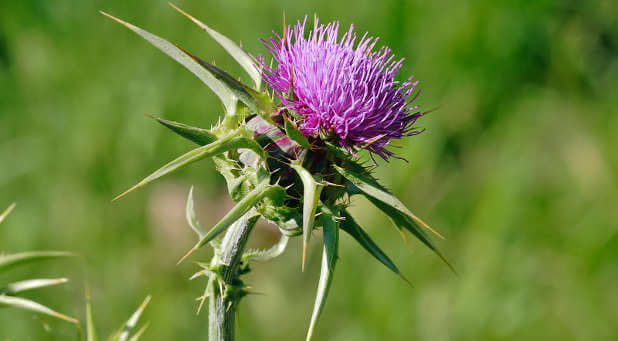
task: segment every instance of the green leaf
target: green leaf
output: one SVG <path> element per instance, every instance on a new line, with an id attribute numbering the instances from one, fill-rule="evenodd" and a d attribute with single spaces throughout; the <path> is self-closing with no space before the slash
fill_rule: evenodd
<path id="1" fill-rule="evenodd" d="M 312 148 L 309 142 L 305 136 L 297 129 L 289 119 L 285 118 L 285 122 L 284 125 L 286 133 L 287 136 L 296 142 L 300 145 L 308 149 Z"/>
<path id="2" fill-rule="evenodd" d="M 16 308 L 50 316 L 70 322 L 78 325 L 78 320 L 74 318 L 57 312 L 43 305 L 25 298 L 4 295 L 0 295 L 0 307 L 9 307 Z"/>
<path id="3" fill-rule="evenodd" d="M 112 334 L 111 340 L 118 341 L 127 341 L 129 337 L 130 332 L 135 328 L 143 312 L 151 300 L 151 296 L 147 296 L 140 306 L 124 324 L 120 328 L 113 336 Z"/>
<path id="4" fill-rule="evenodd" d="M 242 262 L 249 261 L 256 261 L 263 262 L 277 257 L 283 253 L 287 246 L 289 240 L 288 236 L 282 234 L 277 244 L 266 250 L 251 250 L 244 253 L 242 257 Z"/>
<path id="5" fill-rule="evenodd" d="M 187 221 L 190 226 L 198 236 L 200 240 L 202 238 L 206 235 L 205 229 L 201 225 L 198 220 L 194 210 L 193 190 L 193 186 L 192 186 L 189 193 L 186 206 L 186 217 Z"/>
<path id="6" fill-rule="evenodd" d="M 308 244 L 314 225 L 316 209 L 319 201 L 321 192 L 324 186 L 316 181 L 311 173 L 303 167 L 301 166 L 300 162 L 296 161 L 289 166 L 297 172 L 303 184 L 303 242 L 302 265 L 302 269 L 304 272 L 304 266 L 306 259 Z"/>
<path id="7" fill-rule="evenodd" d="M 95 325 L 92 306 L 91 302 L 91 298 L 89 289 L 86 285 L 86 315 L 87 341 L 98 341 L 98 336 Z"/>
<path id="8" fill-rule="evenodd" d="M 189 55 L 197 62 L 206 69 L 210 71 L 215 77 L 217 79 L 228 86 L 228 87 L 234 94 L 238 98 L 252 111 L 258 113 L 262 112 L 260 107 L 259 107 L 257 99 L 250 93 L 248 87 L 231 76 L 225 71 L 187 52 L 185 52 Z"/>
<path id="9" fill-rule="evenodd" d="M 112 200 L 114 201 L 139 188 L 153 181 L 178 169 L 207 157 L 211 157 L 234 149 L 243 148 L 248 148 L 256 152 L 265 159 L 266 154 L 260 145 L 251 139 L 240 135 L 240 129 L 210 144 L 196 148 L 170 162 L 153 173 L 135 185 Z"/>
<path id="10" fill-rule="evenodd" d="M 17 294 L 22 292 L 41 288 L 55 285 L 62 284 L 68 282 L 68 278 L 57 278 L 55 279 L 38 279 L 26 280 L 12 283 L 8 284 L 4 287 L 0 288 L 0 294 L 12 295 L 13 296 Z"/>
<path id="11" fill-rule="evenodd" d="M 398 199 L 377 183 L 376 180 L 366 175 L 334 165 L 335 169 L 350 182 L 353 187 L 351 192 L 358 192 L 358 189 L 363 194 L 377 207 L 389 216 L 393 222 L 400 230 L 403 228 L 409 231 L 428 247 L 436 253 L 451 269 L 455 273 L 454 269 L 425 233 L 421 226 L 433 232 L 443 239 L 443 237 L 417 217 Z"/>
<path id="12" fill-rule="evenodd" d="M 231 40 L 225 36 L 214 30 L 199 20 L 188 14 L 171 3 L 170 5 L 175 9 L 184 15 L 207 32 L 212 37 L 241 65 L 254 81 L 257 89 L 259 90 L 261 86 L 261 76 L 255 62 L 254 58 Z"/>
<path id="13" fill-rule="evenodd" d="M 202 66 L 208 70 L 220 81 L 226 85 L 234 94 L 238 98 L 253 112 L 257 113 L 269 123 L 273 124 L 271 116 L 274 109 L 274 105 L 268 95 L 254 90 L 239 81 L 230 75 L 225 71 L 217 67 L 186 51 L 184 51 Z"/>
<path id="14" fill-rule="evenodd" d="M 306 340 L 310 341 L 313 335 L 315 327 L 324 307 L 332 281 L 336 263 L 338 257 L 339 229 L 338 223 L 335 219 L 334 215 L 329 209 L 322 209 L 323 213 L 321 217 L 323 225 L 324 244 L 323 251 L 321 270 L 315 304 Z"/>
<path id="15" fill-rule="evenodd" d="M 369 176 L 334 165 L 336 170 L 356 187 L 362 191 L 365 195 L 375 199 L 391 207 L 410 218 L 415 224 L 419 224 L 443 239 L 445 238 L 429 226 L 415 215 L 398 199 L 390 193 Z"/>
<path id="16" fill-rule="evenodd" d="M 398 268 L 392 261 L 375 243 L 367 233 L 363 230 L 346 210 L 342 210 L 342 215 L 345 219 L 341 221 L 340 228 L 349 234 L 367 251 L 379 261 L 407 282 L 410 283 L 403 275 Z"/>
<path id="17" fill-rule="evenodd" d="M 269 185 L 268 181 L 264 181 L 259 184 L 240 201 L 203 237 L 200 240 L 186 255 L 182 257 L 178 263 L 179 264 L 185 260 L 189 256 L 197 250 L 211 241 L 224 231 L 251 209 L 266 196 L 276 196 L 285 195 L 285 191 L 282 187 L 277 185 L 273 186 Z"/>
<path id="18" fill-rule="evenodd" d="M 13 254 L 0 255 L 0 271 L 5 270 L 14 266 L 37 261 L 54 258 L 71 257 L 75 256 L 75 254 L 69 252 L 61 251 L 30 251 Z"/>
<path id="19" fill-rule="evenodd" d="M 422 229 L 416 224 L 410 218 L 394 208 L 372 197 L 367 197 L 374 205 L 387 214 L 393 223 L 399 228 L 403 228 L 407 230 L 417 237 L 420 241 L 428 247 L 445 262 L 454 273 L 457 273 L 453 267 L 437 248 Z"/>
<path id="20" fill-rule="evenodd" d="M 145 114 L 149 117 L 155 120 L 164 126 L 168 128 L 176 133 L 181 136 L 197 144 L 203 146 L 211 143 L 217 140 L 217 136 L 205 129 L 195 127 L 183 124 L 178 122 L 166 120 L 149 114 Z"/>
<path id="21" fill-rule="evenodd" d="M 0 222 L 1 224 L 4 220 L 11 212 L 15 207 L 16 205 L 17 204 L 13 203 L 1 214 L 0 215 Z"/>
<path id="22" fill-rule="evenodd" d="M 140 28 L 106 13 L 101 11 L 102 14 L 116 21 L 136 33 L 157 48 L 178 62 L 195 75 L 213 91 L 220 98 L 224 105 L 227 112 L 232 113 L 236 111 L 236 105 L 237 99 L 229 89 L 212 75 L 210 72 L 205 69 L 183 50 L 172 43 L 166 40 Z"/>

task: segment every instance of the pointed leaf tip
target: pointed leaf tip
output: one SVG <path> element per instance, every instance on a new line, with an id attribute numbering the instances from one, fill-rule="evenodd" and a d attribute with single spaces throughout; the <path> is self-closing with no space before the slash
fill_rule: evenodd
<path id="1" fill-rule="evenodd" d="M 237 99 L 229 89 L 212 75 L 209 71 L 205 69 L 200 65 L 189 55 L 183 50 L 171 42 L 138 27 L 104 12 L 100 11 L 105 16 L 121 24 L 137 34 L 158 49 L 179 63 L 196 76 L 214 92 L 222 101 L 227 112 L 235 112 Z"/>
<path id="2" fill-rule="evenodd" d="M 10 214 L 15 207 L 16 205 L 16 203 L 12 203 L 1 215 L 0 213 L 0 223 L 2 223 L 6 217 Z"/>
<path id="3" fill-rule="evenodd" d="M 120 328 L 115 334 L 115 338 L 119 341 L 127 341 L 129 337 L 130 332 L 135 328 L 144 310 L 145 310 L 151 299 L 149 294 L 138 308 L 131 316 Z"/>
<path id="4" fill-rule="evenodd" d="M 12 254 L 8 254 L 0 255 L 0 270 L 27 263 L 32 262 L 49 259 L 56 258 L 69 257 L 73 257 L 77 255 L 71 252 L 61 251 L 28 251 Z"/>
<path id="5" fill-rule="evenodd" d="M 296 171 L 300 178 L 303 184 L 303 245 L 301 271 L 304 271 L 304 266 L 306 261 L 308 246 L 312 231 L 314 226 L 316 211 L 320 198 L 321 192 L 324 186 L 320 183 L 316 181 L 312 174 L 299 163 L 301 162 L 291 162 L 290 167 Z"/>
<path id="6" fill-rule="evenodd" d="M 51 309 L 41 304 L 31 300 L 19 297 L 3 295 L 0 295 L 0 307 L 11 307 L 34 312 L 37 313 L 47 315 L 70 322 L 75 324 L 79 324 L 79 321 L 75 318 L 62 314 Z"/>
<path id="7" fill-rule="evenodd" d="M 171 161 L 151 174 L 135 185 L 112 200 L 112 202 L 117 200 L 129 193 L 178 169 L 205 158 L 221 154 L 230 150 L 242 148 L 247 148 L 253 150 L 261 157 L 265 158 L 265 151 L 253 140 L 243 136 L 243 132 L 239 129 L 212 143 L 194 149 Z"/>
<path id="8" fill-rule="evenodd" d="M 191 126 L 181 123 L 164 119 L 147 113 L 143 114 L 152 119 L 186 139 L 187 139 L 201 146 L 209 144 L 217 140 L 217 136 L 205 129 L 195 127 Z"/>
<path id="9" fill-rule="evenodd" d="M 357 172 L 334 165 L 335 170 L 348 180 L 353 185 L 362 191 L 362 193 L 389 206 L 407 216 L 413 221 L 427 229 L 439 237 L 445 239 L 443 236 L 428 225 L 409 210 L 402 202 L 383 187 L 374 179 L 368 175 L 361 174 Z"/>
<path id="10" fill-rule="evenodd" d="M 365 231 L 360 226 L 346 210 L 342 210 L 341 214 L 344 218 L 340 223 L 340 227 L 357 241 L 363 248 L 384 265 L 393 272 L 399 276 L 411 286 L 412 285 L 393 262 L 380 248 Z"/>
<path id="11" fill-rule="evenodd" d="M 196 245 L 191 249 L 182 257 L 181 258 L 176 264 L 177 266 L 181 264 L 183 262 L 190 256 L 195 252 L 196 252 L 199 247 Z"/>
<path id="12" fill-rule="evenodd" d="M 324 207 L 322 218 L 323 226 L 324 243 L 321 269 L 315 303 L 307 335 L 306 340 L 310 341 L 312 337 L 319 318 L 323 310 L 333 278 L 335 267 L 338 257 L 339 231 L 339 224 L 334 217 L 335 215 L 331 209 Z"/>
<path id="13" fill-rule="evenodd" d="M 43 278 L 37 279 L 25 280 L 8 284 L 4 288 L 0 288 L 0 294 L 6 294 L 14 296 L 22 292 L 33 290 L 55 285 L 67 283 L 69 280 L 66 278 L 56 278 L 50 279 Z"/>
<path id="14" fill-rule="evenodd" d="M 169 3 L 170 6 L 189 19 L 204 30 L 232 56 L 250 76 L 254 82 L 257 90 L 260 90 L 261 84 L 261 76 L 253 57 L 230 39 L 222 34 L 213 29 L 201 21 L 187 13 L 178 7 L 171 3 Z"/>

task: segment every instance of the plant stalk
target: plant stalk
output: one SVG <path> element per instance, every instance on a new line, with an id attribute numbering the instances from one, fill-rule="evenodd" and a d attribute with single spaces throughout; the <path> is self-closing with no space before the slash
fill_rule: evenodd
<path id="1" fill-rule="evenodd" d="M 259 216 L 250 211 L 232 225 L 230 226 L 223 239 L 220 248 L 219 255 L 215 255 L 215 262 L 221 266 L 221 278 L 214 283 L 213 294 L 209 302 L 209 341 L 234 341 L 235 337 L 235 325 L 236 309 L 242 297 L 242 283 L 240 280 L 240 268 L 242 255 L 251 231 L 257 221 Z"/>

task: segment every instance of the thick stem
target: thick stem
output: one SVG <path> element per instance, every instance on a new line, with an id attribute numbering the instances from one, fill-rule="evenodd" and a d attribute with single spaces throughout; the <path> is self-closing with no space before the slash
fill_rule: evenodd
<path id="1" fill-rule="evenodd" d="M 233 341 L 235 337 L 235 317 L 236 309 L 241 298 L 242 298 L 240 284 L 240 263 L 244 249 L 250 233 L 258 218 L 253 212 L 248 212 L 228 229 L 222 241 L 220 248 L 220 254 L 216 256 L 215 262 L 221 266 L 221 277 L 222 283 L 215 280 L 213 291 L 209 304 L 209 341 Z"/>

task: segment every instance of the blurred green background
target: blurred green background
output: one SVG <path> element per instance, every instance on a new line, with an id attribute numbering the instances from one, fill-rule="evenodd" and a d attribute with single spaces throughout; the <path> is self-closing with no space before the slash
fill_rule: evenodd
<path id="1" fill-rule="evenodd" d="M 178 5 L 257 54 L 266 52 L 258 40 L 281 28 L 283 10 L 289 22 L 317 12 L 322 21 L 337 20 L 377 36 L 407 60 L 401 75 L 414 74 L 421 82 L 422 93 L 418 100 L 423 109 L 440 108 L 418 122 L 427 132 L 404 141 L 400 154 L 412 162 L 393 161 L 378 168 L 378 175 L 416 213 L 448 237 L 438 244 L 460 273 L 456 276 L 418 242 L 408 249 L 384 216 L 361 199 L 355 201 L 353 212 L 415 285 L 411 288 L 364 252 L 349 236 L 343 236 L 336 278 L 314 340 L 618 340 L 618 2 L 611 0 L 592 1 L 250 1 L 214 0 L 210 1 L 179 1 Z M 9 277 L 68 275 L 73 281 L 66 286 L 41 290 L 34 297 L 60 311 L 83 318 L 83 282 L 91 287 L 98 329 L 106 333 L 119 326 L 148 293 L 154 298 L 143 319 L 151 322 L 145 340 L 207 339 L 207 313 L 195 317 L 195 297 L 201 295 L 205 280 L 187 281 L 197 267 L 189 262 L 177 267 L 175 263 L 196 240 L 184 220 L 184 205 L 190 185 L 195 185 L 200 219 L 205 226 L 217 221 L 231 205 L 222 180 L 209 160 L 196 164 L 112 204 L 109 199 L 193 146 L 140 114 L 146 112 L 205 128 L 216 122 L 222 108 L 215 96 L 190 73 L 131 32 L 97 13 L 100 8 L 180 44 L 190 51 L 248 80 L 240 69 L 212 39 L 162 1 L 17 1 L 0 3 L 0 211 L 16 200 L 18 207 L 0 228 L 0 250 L 60 249 L 78 252 L 82 257 L 12 270 Z M 315 238 L 308 270 L 300 272 L 299 239 L 279 259 L 255 266 L 247 281 L 260 295 L 249 296 L 240 306 L 239 340 L 302 340 L 309 322 L 319 272 L 319 238 Z M 73 326 L 19 311 L 0 309 L 0 340 L 75 340 Z M 253 235 L 252 245 L 267 246 L 278 240 L 274 228 L 264 224 Z M 206 249 L 194 259 L 210 259 Z"/>

